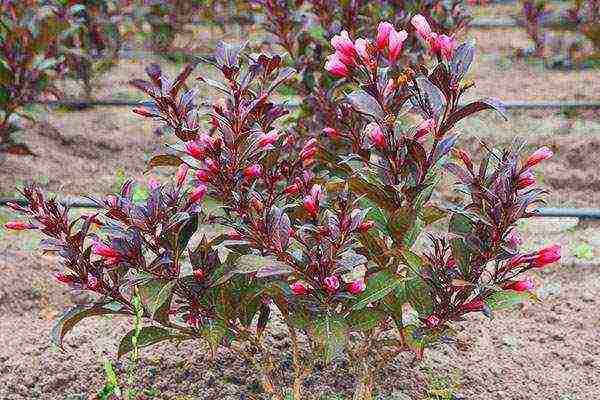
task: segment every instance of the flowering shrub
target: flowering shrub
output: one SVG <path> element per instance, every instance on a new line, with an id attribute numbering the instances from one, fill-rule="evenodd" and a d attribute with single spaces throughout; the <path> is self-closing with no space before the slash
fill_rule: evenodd
<path id="1" fill-rule="evenodd" d="M 473 84 L 463 81 L 474 58 L 474 48 L 468 43 L 457 45 L 452 38 L 434 34 L 423 16 L 416 15 L 412 22 L 433 55 L 429 63 L 410 68 L 401 62 L 402 40 L 409 35 L 382 22 L 375 39 L 353 39 L 346 33 L 334 36 L 326 70 L 345 79 L 348 85 L 339 129 L 330 128 L 331 137 L 347 143 L 348 153 L 326 154 L 320 141 L 308 138 L 282 123 L 288 110 L 271 99 L 276 90 L 297 74 L 277 56 L 246 56 L 243 45 L 220 44 L 210 64 L 220 72 L 222 82 L 199 76 L 198 81 L 215 89 L 221 97 L 209 104 L 209 120 L 203 119 L 203 104 L 196 101 L 198 90 L 185 84 L 197 64 L 189 64 L 175 79 L 169 79 L 156 64 L 147 68 L 148 79 L 131 82 L 151 98 L 133 112 L 163 122 L 177 139 L 168 152 L 151 158 L 150 167 L 177 166 L 172 183 L 151 182 L 151 194 L 143 204 L 132 202 L 132 182 L 127 182 L 119 193 L 95 199 L 102 212 L 71 219 L 67 209 L 32 186 L 22 190 L 29 206 L 8 205 L 24 219 L 7 223 L 8 230 L 39 229 L 48 237 L 41 246 L 60 255 L 65 270 L 55 277 L 61 283 L 98 294 L 97 302 L 68 310 L 57 322 L 52 335 L 58 344 L 75 323 L 88 316 L 106 314 L 136 315 L 132 297 L 139 293 L 146 326 L 125 336 L 119 346 L 119 356 L 133 349 L 165 341 L 203 340 L 213 353 L 222 346 L 247 361 L 259 374 L 263 389 L 275 399 L 285 399 L 288 388 L 293 399 L 301 399 L 303 382 L 317 361 L 331 363 L 344 356 L 355 379 L 355 399 L 370 399 L 376 386 L 375 373 L 404 351 L 421 360 L 426 349 L 441 343 L 453 344 L 454 324 L 474 312 L 486 315 L 536 297 L 533 279 L 522 274 L 560 260 L 560 246 L 554 245 L 532 252 L 519 251 L 521 240 L 516 225 L 520 219 L 536 216 L 533 208 L 545 191 L 537 187 L 534 171 L 537 164 L 553 155 L 545 146 L 523 159 L 519 154 L 523 144 L 516 143 L 506 150 L 489 150 L 478 163 L 457 145 L 456 124 L 474 113 L 490 108 L 504 114 L 500 102 L 488 98 L 462 105 L 461 98 Z M 293 382 L 274 379 L 278 352 L 263 341 L 266 329 L 273 325 L 276 309 L 292 343 Z M 441 207 L 430 200 L 443 172 L 454 174 L 465 202 Z"/>
<path id="2" fill-rule="evenodd" d="M 0 127 L 0 152 L 4 151 L 19 154 L 31 154 L 28 148 L 23 144 L 16 144 L 11 141 L 11 133 L 15 128 L 11 124 L 11 117 L 18 114 L 26 103 L 37 98 L 39 94 L 52 89 L 52 80 L 56 75 L 52 71 L 61 60 L 54 56 L 52 45 L 55 37 L 66 28 L 51 10 L 36 7 L 37 0 L 3 0 L 1 4 L 0 45 L 0 108 L 1 112 Z"/>

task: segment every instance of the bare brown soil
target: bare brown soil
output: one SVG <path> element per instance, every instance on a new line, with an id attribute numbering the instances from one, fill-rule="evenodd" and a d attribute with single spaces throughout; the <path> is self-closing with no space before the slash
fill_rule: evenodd
<path id="1" fill-rule="evenodd" d="M 600 286 L 600 226 L 594 225 L 575 227 L 571 220 L 530 222 L 523 227 L 530 248 L 557 241 L 565 247 L 566 256 L 563 264 L 536 274 L 542 304 L 527 305 L 516 311 L 499 314 L 493 321 L 475 321 L 478 317 L 461 324 L 461 345 L 458 350 L 441 349 L 429 352 L 420 372 L 413 376 L 408 359 L 400 358 L 377 377 L 386 399 L 425 398 L 436 380 L 456 374 L 460 392 L 470 400 L 582 400 L 600 398 L 600 320 L 598 309 Z M 66 341 L 66 354 L 51 347 L 48 337 L 52 319 L 64 308 L 87 299 L 55 285 L 51 277 L 56 268 L 54 259 L 32 250 L 37 240 L 29 234 L 18 237 L 0 231 L 0 400 L 48 399 L 86 399 L 103 387 L 102 358 L 114 358 L 119 338 L 131 328 L 131 321 L 94 318 L 76 327 Z M 48 190 L 65 194 L 106 193 L 114 189 L 117 168 L 141 182 L 162 172 L 143 173 L 150 155 L 159 152 L 165 139 L 157 135 L 154 124 L 142 121 L 123 108 L 99 108 L 82 111 L 44 113 L 18 135 L 30 146 L 36 157 L 7 156 L 0 164 L 0 195 L 12 194 L 15 186 L 35 179 Z M 527 138 L 531 149 L 548 143 L 555 151 L 555 158 L 539 166 L 539 178 L 551 191 L 547 201 L 554 206 L 600 207 L 600 113 L 591 111 L 568 115 L 554 111 L 513 112 L 509 123 L 502 122 L 489 113 L 456 128 L 463 136 L 460 142 L 476 156 L 482 152 L 477 137 L 492 145 L 507 144 L 515 137 Z M 259 395 L 257 383 L 246 366 L 225 353 L 219 353 L 214 361 L 200 344 L 184 344 L 178 349 L 168 345 L 142 351 L 142 360 L 135 377 L 140 387 L 157 389 L 157 399 L 239 399 Z M 506 59 L 514 47 L 525 45 L 525 38 L 520 33 L 499 31 L 473 32 L 483 57 L 475 66 L 472 77 L 477 83 L 476 94 L 514 100 L 559 99 L 598 99 L 600 84 L 597 71 L 553 72 L 520 60 Z M 99 98 L 134 98 L 127 81 L 142 74 L 143 63 L 125 62 L 104 77 L 95 95 Z M 333 368 L 315 372 L 306 383 L 311 395 L 348 394 L 352 384 L 341 359 Z M 284 362 L 288 347 L 285 336 L 276 330 L 269 340 L 281 348 Z M 121 379 L 126 381 L 126 359 L 116 364 Z M 581 246 L 591 247 L 591 254 L 581 255 Z M 289 369 L 283 368 L 282 376 L 289 376 Z M 0 211 L 0 222 L 8 217 Z"/>

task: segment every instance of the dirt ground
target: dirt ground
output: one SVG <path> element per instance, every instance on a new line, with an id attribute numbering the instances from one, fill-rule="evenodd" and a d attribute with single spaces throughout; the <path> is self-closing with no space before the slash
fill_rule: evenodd
<path id="1" fill-rule="evenodd" d="M 442 349 L 429 352 L 416 377 L 408 373 L 410 360 L 401 358 L 377 376 L 384 400 L 429 399 L 428 388 L 457 384 L 459 393 L 469 400 L 583 400 L 600 398 L 600 316 L 598 306 L 600 287 L 600 225 L 591 223 L 576 225 L 576 219 L 541 219 L 523 224 L 527 247 L 533 248 L 553 242 L 562 243 L 566 254 L 562 263 L 534 275 L 542 302 L 499 314 L 491 321 L 476 321 L 477 317 L 460 324 L 462 345 L 458 350 Z M 56 260 L 35 250 L 38 239 L 32 235 L 17 236 L 0 231 L 0 400 L 53 399 L 81 400 L 97 392 L 103 385 L 102 359 L 114 359 L 119 338 L 131 328 L 131 321 L 96 318 L 78 325 L 66 339 L 66 354 L 50 346 L 49 335 L 53 318 L 65 308 L 86 299 L 52 283 Z M 109 107 L 78 111 L 38 110 L 38 123 L 29 125 L 16 136 L 29 144 L 36 157 L 8 156 L 0 162 L 0 197 L 12 195 L 15 186 L 34 179 L 47 190 L 68 195 L 109 193 L 125 173 L 141 182 L 169 171 L 143 174 L 150 156 L 160 150 L 165 140 L 153 123 L 140 120 L 125 108 Z M 490 112 L 460 126 L 462 144 L 476 155 L 481 149 L 475 136 L 492 145 L 508 144 L 515 137 L 526 137 L 532 150 L 547 143 L 555 150 L 555 157 L 539 167 L 539 178 L 552 193 L 547 197 L 550 206 L 600 208 L 600 111 L 543 111 L 511 112 L 511 121 L 503 122 Z M 504 30 L 472 31 L 481 55 L 471 76 L 477 83 L 475 95 L 498 97 L 507 100 L 599 100 L 600 89 L 599 70 L 556 72 L 522 60 L 508 58 L 516 47 L 525 47 L 526 38 L 518 32 Z M 188 343 L 177 348 L 167 345 L 142 350 L 136 381 L 140 387 L 155 390 L 155 399 L 238 399 L 259 394 L 258 385 L 246 367 L 228 354 L 220 352 L 213 361 L 201 345 Z M 97 98 L 139 98 L 128 86 L 127 80 L 143 75 L 143 63 L 125 61 L 104 77 L 95 94 Z M 344 360 L 338 360 L 335 367 L 313 374 L 306 383 L 312 395 L 348 394 L 352 383 L 344 371 Z M 275 331 L 270 339 L 283 350 L 284 366 L 288 347 L 285 336 Z M 115 361 L 120 378 L 126 380 L 127 360 Z M 0 210 L 0 223 L 9 217 Z M 174 72 L 175 64 L 166 67 Z"/>

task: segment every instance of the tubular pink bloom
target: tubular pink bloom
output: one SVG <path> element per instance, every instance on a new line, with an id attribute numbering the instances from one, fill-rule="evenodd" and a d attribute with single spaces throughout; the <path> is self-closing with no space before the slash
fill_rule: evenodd
<path id="1" fill-rule="evenodd" d="M 403 30 L 398 32 L 394 29 L 390 31 L 389 38 L 388 53 L 388 57 L 389 61 L 393 63 L 397 61 L 402 51 L 404 41 L 407 39 L 407 32 Z"/>
<path id="2" fill-rule="evenodd" d="M 379 23 L 377 30 L 377 37 L 376 42 L 379 50 L 383 50 L 388 45 L 388 41 L 391 31 L 395 29 L 392 24 L 386 21 L 383 21 Z"/>
<path id="3" fill-rule="evenodd" d="M 325 64 L 325 68 L 328 72 L 337 77 L 344 77 L 348 76 L 349 72 L 347 67 L 341 60 L 338 54 L 335 53 L 327 57 L 327 61 Z"/>
<path id="4" fill-rule="evenodd" d="M 206 158 L 204 161 L 206 166 L 211 173 L 216 174 L 219 172 L 219 166 L 217 162 L 211 158 Z"/>
<path id="5" fill-rule="evenodd" d="M 258 177 L 261 176 L 262 172 L 262 168 L 261 166 L 257 164 L 253 164 L 245 169 L 244 172 L 244 176 L 249 179 L 253 179 Z"/>
<path id="6" fill-rule="evenodd" d="M 343 61 L 349 65 L 353 65 L 355 62 L 355 58 L 357 54 L 354 44 L 350 38 L 347 31 L 342 30 L 339 35 L 335 35 L 331 40 L 331 44 L 333 48 L 349 62 Z"/>
<path id="7" fill-rule="evenodd" d="M 507 234 L 505 239 L 507 243 L 511 246 L 516 248 L 516 247 L 520 246 L 523 242 L 523 240 L 517 229 L 513 227 Z"/>
<path id="8" fill-rule="evenodd" d="M 520 189 L 524 189 L 531 186 L 536 184 L 536 178 L 534 174 L 534 173 L 529 170 L 524 171 L 526 172 L 521 173 L 517 182 L 517 188 Z"/>
<path id="9" fill-rule="evenodd" d="M 205 133 L 204 134 L 203 132 L 197 140 L 197 141 L 200 145 L 202 147 L 203 151 L 207 148 L 211 149 L 216 150 L 220 147 L 220 138 L 216 138 L 209 135 Z"/>
<path id="10" fill-rule="evenodd" d="M 459 149 L 458 151 L 457 149 L 458 156 L 467 168 L 468 170 L 472 171 L 473 169 L 473 165 L 471 156 L 469 152 L 461 149 Z"/>
<path id="11" fill-rule="evenodd" d="M 416 31 L 425 39 L 429 38 L 432 32 L 431 28 L 425 17 L 419 14 L 416 15 L 411 18 L 411 24 L 415 27 Z"/>
<path id="12" fill-rule="evenodd" d="M 197 170 L 195 176 L 198 181 L 206 183 L 210 181 L 210 177 L 208 171 L 201 169 L 199 170 Z"/>
<path id="13" fill-rule="evenodd" d="M 524 264 L 526 261 L 527 263 L 527 257 L 523 255 L 516 255 L 509 260 L 507 264 L 507 268 L 509 269 L 513 269 Z"/>
<path id="14" fill-rule="evenodd" d="M 381 150 L 385 148 L 386 140 L 382 128 L 377 124 L 372 124 L 367 125 L 366 129 L 368 130 L 368 135 L 370 139 L 374 146 Z"/>
<path id="15" fill-rule="evenodd" d="M 242 240 L 243 238 L 243 237 L 238 231 L 234 229 L 231 229 L 227 231 L 227 233 L 228 239 L 233 240 Z"/>
<path id="16" fill-rule="evenodd" d="M 310 196 L 313 197 L 319 204 L 323 199 L 325 194 L 321 185 L 313 185 L 310 192 Z"/>
<path id="17" fill-rule="evenodd" d="M 189 326 L 194 327 L 198 327 L 199 321 L 198 317 L 195 315 L 191 313 L 189 313 L 185 318 L 185 323 Z"/>
<path id="18" fill-rule="evenodd" d="M 59 272 L 55 274 L 55 280 L 60 283 L 69 284 L 73 282 L 73 277 L 69 275 L 67 275 L 61 272 Z"/>
<path id="19" fill-rule="evenodd" d="M 150 178 L 148 182 L 148 186 L 150 190 L 154 190 L 160 187 L 160 183 L 157 179 L 153 178 Z"/>
<path id="20" fill-rule="evenodd" d="M 205 275 L 203 270 L 201 269 L 197 269 L 193 271 L 193 273 L 195 280 L 199 282 L 202 281 Z"/>
<path id="21" fill-rule="evenodd" d="M 339 139 L 341 136 L 339 132 L 334 128 L 330 127 L 326 127 L 321 131 L 325 134 L 331 139 L 336 140 L 334 139 Z"/>
<path id="22" fill-rule="evenodd" d="M 93 276 L 89 276 L 86 283 L 87 289 L 91 290 L 95 290 L 93 291 L 100 289 L 101 285 L 101 283 L 97 278 Z"/>
<path id="23" fill-rule="evenodd" d="M 104 258 L 120 258 L 120 255 L 111 247 L 101 242 L 95 242 L 92 246 L 92 253 L 96 255 L 100 256 Z"/>
<path id="24" fill-rule="evenodd" d="M 189 170 L 189 167 L 185 164 L 181 164 L 178 169 L 176 175 L 176 181 L 178 186 L 182 186 L 185 181 Z"/>
<path id="25" fill-rule="evenodd" d="M 457 266 L 457 264 L 454 258 L 452 257 L 446 261 L 445 267 L 449 269 L 455 269 Z"/>
<path id="26" fill-rule="evenodd" d="M 552 150 L 546 146 L 543 146 L 537 150 L 527 159 L 526 163 L 526 167 L 530 168 L 536 165 L 542 161 L 550 158 L 554 155 L 553 154 Z"/>
<path id="27" fill-rule="evenodd" d="M 151 112 L 145 108 L 141 107 L 136 107 L 132 109 L 132 112 L 138 115 L 145 117 L 156 117 L 159 116 Z"/>
<path id="28" fill-rule="evenodd" d="M 369 42 L 367 39 L 363 38 L 358 38 L 355 42 L 355 48 L 357 53 L 360 57 L 363 62 L 370 68 L 374 65 L 374 60 L 372 60 L 367 50 L 367 49 Z"/>
<path id="29" fill-rule="evenodd" d="M 116 208 L 118 203 L 116 196 L 112 195 L 107 195 L 105 200 L 107 205 L 111 208 Z"/>
<path id="30" fill-rule="evenodd" d="M 454 50 L 456 46 L 456 42 L 453 38 L 446 35 L 440 35 L 436 37 L 435 45 L 436 49 L 441 52 L 442 58 L 448 62 L 453 56 Z"/>
<path id="31" fill-rule="evenodd" d="M 204 148 L 200 146 L 194 141 L 187 141 L 189 142 L 185 142 L 184 147 L 185 153 L 196 159 L 201 160 L 204 158 L 205 153 Z"/>
<path id="32" fill-rule="evenodd" d="M 508 282 L 503 287 L 503 289 L 512 290 L 521 292 L 526 291 L 531 291 L 536 288 L 535 287 L 535 283 L 531 277 L 529 277 L 524 280 Z"/>
<path id="33" fill-rule="evenodd" d="M 376 223 L 372 220 L 367 220 L 360 224 L 358 228 L 357 228 L 359 232 L 364 233 L 368 232 L 375 224 Z"/>
<path id="34" fill-rule="evenodd" d="M 287 195 L 290 196 L 297 195 L 299 192 L 299 188 L 297 184 L 291 184 L 285 188 L 283 192 Z"/>
<path id="35" fill-rule="evenodd" d="M 418 126 L 415 134 L 414 137 L 415 140 L 420 140 L 426 136 L 427 135 L 435 131 L 437 127 L 437 124 L 434 118 L 431 118 L 424 121 Z"/>
<path id="36" fill-rule="evenodd" d="M 317 216 L 319 208 L 319 204 L 312 196 L 308 195 L 303 198 L 303 204 L 304 208 L 313 218 Z"/>
<path id="37" fill-rule="evenodd" d="M 440 324 L 441 320 L 435 314 L 431 314 L 426 318 L 425 319 L 425 323 L 427 327 L 431 329 L 436 327 Z"/>
<path id="38" fill-rule="evenodd" d="M 290 288 L 293 294 L 296 295 L 305 295 L 309 293 L 309 288 L 303 283 L 298 281 L 291 284 L 290 283 Z"/>
<path id="39" fill-rule="evenodd" d="M 318 143 L 316 139 L 312 138 L 313 139 L 308 140 L 300 152 L 300 157 L 304 162 L 313 158 L 317 151 L 317 147 Z"/>
<path id="40" fill-rule="evenodd" d="M 35 227 L 30 224 L 25 222 L 19 221 L 12 221 L 5 223 L 4 227 L 8 230 L 25 230 L 34 228 Z"/>
<path id="41" fill-rule="evenodd" d="M 361 279 L 354 281 L 347 284 L 347 291 L 352 294 L 356 295 L 361 293 L 366 290 L 366 285 L 364 279 Z"/>
<path id="42" fill-rule="evenodd" d="M 278 132 L 274 130 L 271 131 L 271 132 L 260 135 L 258 139 L 257 143 L 259 147 L 265 147 L 271 145 L 275 142 L 276 142 L 279 136 Z"/>
<path id="43" fill-rule="evenodd" d="M 394 80 L 393 79 L 389 79 L 384 89 L 383 94 L 384 97 L 388 97 L 396 88 L 396 84 Z"/>
<path id="44" fill-rule="evenodd" d="M 339 279 L 334 275 L 327 277 L 324 280 L 324 286 L 327 291 L 331 293 L 334 293 L 339 289 L 340 285 Z"/>
<path id="45" fill-rule="evenodd" d="M 480 299 L 476 299 L 462 305 L 461 309 L 467 312 L 480 311 L 482 311 L 485 307 L 485 303 Z"/>
<path id="46" fill-rule="evenodd" d="M 201 201 L 205 195 L 207 191 L 207 186 L 201 183 L 193 189 L 193 190 L 190 197 L 190 202 L 192 203 L 196 203 Z"/>
<path id="47" fill-rule="evenodd" d="M 558 244 L 554 244 L 538 251 L 532 264 L 532 266 L 540 268 L 553 263 L 560 260 L 561 256 L 561 246 Z"/>

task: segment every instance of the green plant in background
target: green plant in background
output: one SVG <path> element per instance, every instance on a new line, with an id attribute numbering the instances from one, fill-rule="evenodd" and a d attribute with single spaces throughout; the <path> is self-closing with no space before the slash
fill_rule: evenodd
<path id="1" fill-rule="evenodd" d="M 575 249 L 574 253 L 576 258 L 581 259 L 579 260 L 589 261 L 593 260 L 594 256 L 594 247 L 586 243 L 580 243 Z"/>

